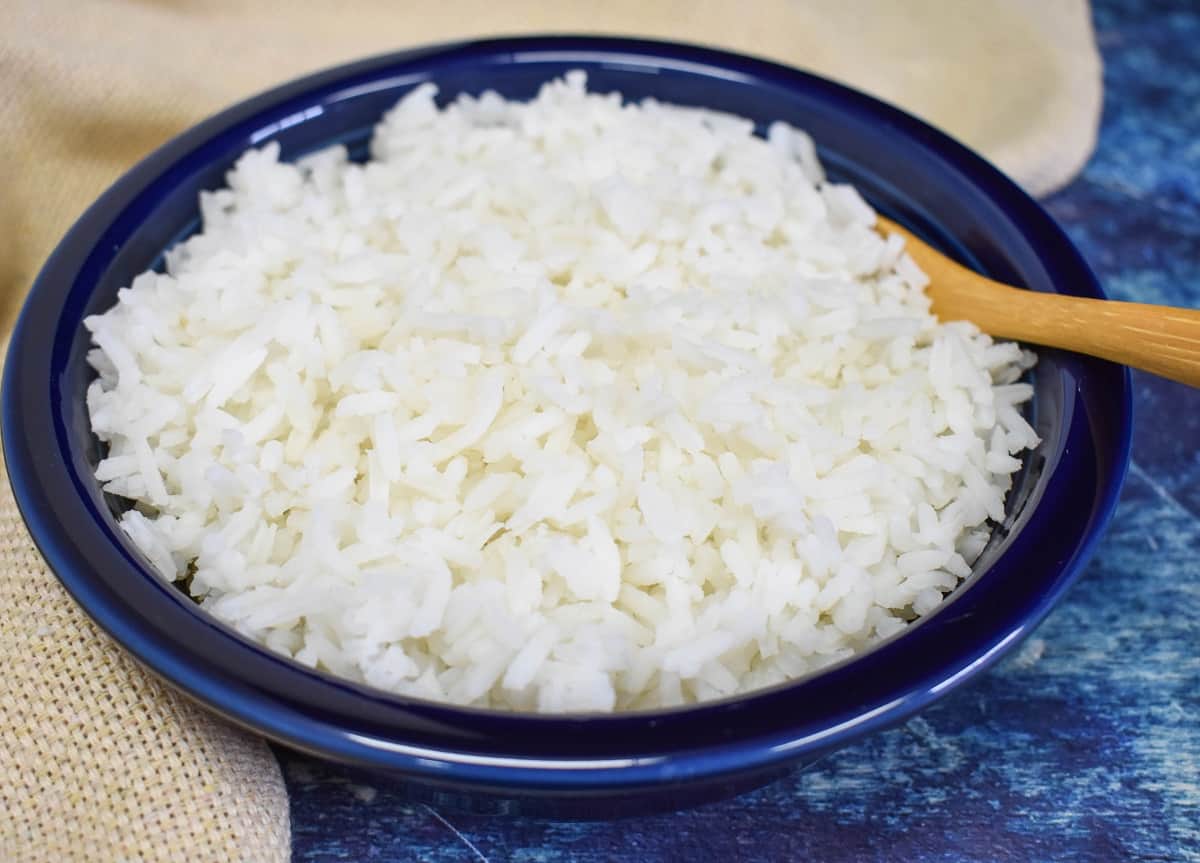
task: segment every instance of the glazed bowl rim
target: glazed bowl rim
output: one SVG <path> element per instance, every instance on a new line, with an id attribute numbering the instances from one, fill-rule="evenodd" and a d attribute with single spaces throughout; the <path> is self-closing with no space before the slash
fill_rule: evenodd
<path id="1" fill-rule="evenodd" d="M 436 781 L 450 778 L 495 787 L 596 789 L 732 774 L 819 754 L 873 729 L 897 723 L 986 669 L 1036 626 L 1082 569 L 1112 513 L 1129 458 L 1132 407 L 1129 371 L 1119 374 L 1120 425 L 1107 452 L 1093 513 L 1071 556 L 1053 566 L 1040 593 L 1028 596 L 1022 610 L 975 639 L 970 648 L 925 664 L 883 698 L 830 700 L 830 678 L 842 678 L 842 693 L 855 693 L 855 670 L 907 649 L 916 637 L 937 638 L 939 611 L 918 627 L 814 676 L 739 697 L 679 709 L 590 716 L 501 713 L 407 699 L 313 671 L 255 645 L 182 600 L 126 548 L 102 550 L 148 578 L 141 598 L 167 617 L 183 612 L 203 621 L 212 639 L 230 639 L 287 675 L 306 675 L 317 693 L 387 706 L 434 731 L 418 735 L 377 721 L 358 725 L 346 711 L 323 711 L 320 697 L 284 697 L 247 684 L 228 663 L 216 663 L 201 645 L 184 645 L 97 575 L 97 543 L 115 540 L 85 520 L 86 480 L 72 470 L 66 449 L 48 454 L 39 446 L 64 438 L 54 371 L 67 346 L 45 337 L 48 323 L 60 332 L 58 315 L 103 267 L 108 243 L 136 227 L 138 202 L 170 186 L 221 137 L 250 138 L 304 119 L 303 112 L 356 89 L 409 86 L 439 62 L 502 64 L 533 56 L 665 65 L 685 73 L 739 75 L 775 86 L 803 88 L 913 138 L 980 188 L 1029 243 L 1071 277 L 1070 293 L 1104 297 L 1097 281 L 1063 232 L 1038 204 L 987 162 L 955 141 L 894 107 L 809 73 L 734 53 L 678 43 L 623 38 L 555 35 L 466 41 L 390 53 L 309 75 L 252 97 L 194 126 L 158 149 L 123 176 L 88 209 L 55 250 L 35 282 L 14 331 L 5 368 L 2 401 L 4 449 L 15 498 L 34 539 L 55 574 L 89 615 L 140 662 L 203 704 L 235 722 L 302 750 L 352 764 L 397 770 Z M 505 732 L 530 729 L 578 750 L 548 755 L 503 743 Z M 816 681 L 826 681 L 821 719 L 803 722 L 789 716 Z M 468 721 L 472 727 L 450 740 L 435 729 Z M 666 734 L 682 734 L 679 745 L 663 749 Z M 754 732 L 740 734 L 737 726 L 753 717 Z M 604 745 L 586 739 L 603 731 Z"/>

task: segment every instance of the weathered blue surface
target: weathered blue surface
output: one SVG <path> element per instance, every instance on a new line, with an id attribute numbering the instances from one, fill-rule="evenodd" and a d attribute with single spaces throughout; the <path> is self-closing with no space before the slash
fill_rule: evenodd
<path id="1" fill-rule="evenodd" d="M 406 803 L 395 788 L 280 750 L 291 795 L 295 859 L 299 861 L 728 861 L 819 860 L 1026 861 L 1200 860 L 1200 392 L 1137 373 L 1134 464 L 1112 528 L 1083 578 L 1019 654 L 901 728 L 880 734 L 759 792 L 698 810 L 604 825 L 462 816 Z M 1095 19 L 1106 66 L 1106 106 L 1099 150 L 1081 179 L 1048 202 L 1116 298 L 1200 307 L 1200 4 L 1192 0 L 1095 0 Z"/>

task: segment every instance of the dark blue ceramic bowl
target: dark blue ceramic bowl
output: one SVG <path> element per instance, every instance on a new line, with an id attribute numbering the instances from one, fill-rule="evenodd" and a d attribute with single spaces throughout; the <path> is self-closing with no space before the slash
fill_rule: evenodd
<path id="1" fill-rule="evenodd" d="M 446 99 L 491 88 L 510 98 L 532 98 L 541 82 L 575 68 L 586 69 L 592 89 L 735 112 L 761 125 L 782 119 L 812 132 L 830 173 L 854 183 L 876 207 L 990 276 L 1042 291 L 1102 297 L 1094 277 L 1061 230 L 1038 205 L 985 161 L 932 128 L 878 101 L 795 69 L 698 47 L 620 39 L 551 37 L 476 42 L 414 50 L 359 62 L 292 83 L 233 107 L 168 143 L 124 176 L 80 219 L 45 265 L 24 307 L 9 351 L 3 385 L 3 443 L 14 491 L 27 525 L 50 566 L 85 610 L 139 661 L 210 709 L 286 745 L 333 760 L 408 777 L 430 799 L 478 805 L 493 800 L 593 815 L 674 807 L 748 787 L 878 729 L 898 723 L 984 669 L 1029 634 L 1080 571 L 1113 509 L 1129 455 L 1130 385 L 1126 370 L 1101 361 L 1044 349 L 1034 377 L 1033 419 L 1044 444 L 1030 456 L 1009 500 L 1009 514 L 971 576 L 937 613 L 867 654 L 790 685 L 694 708 L 613 716 L 532 716 L 463 709 L 392 696 L 302 667 L 251 643 L 200 610 L 179 591 L 161 581 L 114 523 L 120 502 L 106 498 L 91 475 L 98 456 L 84 407 L 87 339 L 80 319 L 106 308 L 136 273 L 161 262 L 163 251 L 198 226 L 197 192 L 216 187 L 245 148 L 277 140 L 288 159 L 340 141 L 361 157 L 372 125 L 408 88 L 432 79 Z"/>

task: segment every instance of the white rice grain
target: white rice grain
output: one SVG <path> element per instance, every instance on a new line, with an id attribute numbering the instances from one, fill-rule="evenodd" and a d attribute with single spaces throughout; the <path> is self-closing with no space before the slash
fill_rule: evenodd
<path id="1" fill-rule="evenodd" d="M 86 319 L 97 377 L 86 394 L 93 431 L 108 449 L 95 474 L 107 492 L 136 500 L 120 524 L 163 578 L 180 581 L 217 618 L 297 661 L 404 695 L 510 710 L 605 711 L 681 705 L 794 679 L 864 650 L 938 607 L 983 549 L 1023 452 L 1039 442 L 1021 407 L 1034 393 L 1020 378 L 1034 358 L 963 323 L 939 325 L 922 290 L 927 280 L 896 240 L 877 235 L 872 210 L 853 188 L 827 182 L 807 134 L 777 122 L 761 140 L 745 119 L 663 104 L 623 105 L 618 95 L 587 94 L 583 74 L 570 73 L 524 104 L 485 94 L 437 106 L 433 85 L 418 86 L 381 120 L 366 164 L 352 164 L 341 147 L 282 164 L 275 144 L 244 154 L 228 177 L 228 188 L 201 196 L 203 230 L 169 253 L 167 274 L 141 274 L 108 312 Z"/>

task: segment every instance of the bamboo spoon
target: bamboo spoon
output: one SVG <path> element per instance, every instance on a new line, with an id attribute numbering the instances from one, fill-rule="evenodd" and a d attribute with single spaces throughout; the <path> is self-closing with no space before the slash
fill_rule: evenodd
<path id="1" fill-rule="evenodd" d="M 895 233 L 905 238 L 906 250 L 931 280 L 927 289 L 935 315 L 942 320 L 968 320 L 992 336 L 1060 348 L 1128 365 L 1193 386 L 1200 386 L 1200 311 L 1155 305 L 1090 299 L 1018 289 L 984 277 L 956 263 L 890 220 L 877 216 L 877 228 L 882 234 Z"/>

